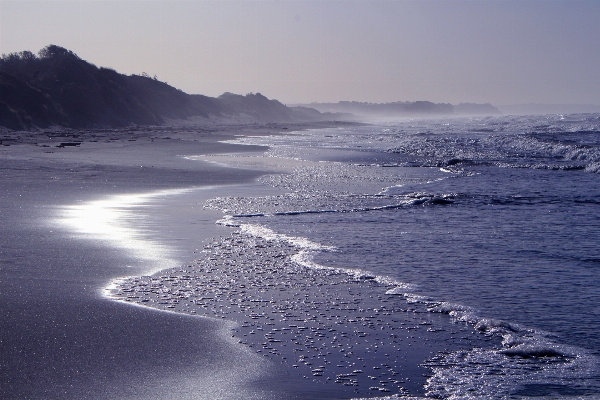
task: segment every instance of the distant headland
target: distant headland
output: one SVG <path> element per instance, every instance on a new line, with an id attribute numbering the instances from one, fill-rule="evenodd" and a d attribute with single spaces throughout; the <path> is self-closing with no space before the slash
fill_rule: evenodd
<path id="1" fill-rule="evenodd" d="M 191 95 L 147 75 L 123 75 L 110 68 L 98 67 L 78 57 L 74 52 L 55 45 L 48 45 L 36 54 L 29 51 L 5 54 L 0 59 L 0 126 L 14 130 L 24 130 L 54 126 L 77 128 L 120 127 L 135 125 L 161 125 L 171 120 L 237 121 L 242 123 L 290 122 L 340 120 L 356 120 L 368 116 L 390 116 L 395 117 L 500 114 L 499 110 L 489 104 L 438 104 L 425 101 L 377 104 L 356 102 L 314 103 L 289 107 L 276 100 L 269 99 L 259 93 L 243 95 L 227 93 L 215 98 L 197 94 Z"/>
<path id="2" fill-rule="evenodd" d="M 357 116 L 368 117 L 396 117 L 419 116 L 480 115 L 496 115 L 501 114 L 500 110 L 488 103 L 484 104 L 466 103 L 455 105 L 447 103 L 435 103 L 428 101 L 375 103 L 351 101 L 341 101 L 336 103 L 320 103 L 300 104 L 300 106 L 313 108 L 321 112 L 333 112 L 350 113 Z"/>

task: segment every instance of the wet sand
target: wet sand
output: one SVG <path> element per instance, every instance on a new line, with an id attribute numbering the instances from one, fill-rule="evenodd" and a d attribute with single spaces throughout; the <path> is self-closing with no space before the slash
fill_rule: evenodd
<path id="1" fill-rule="evenodd" d="M 0 215 L 2 219 L 0 256 L 0 327 L 0 397 L 5 399 L 28 398 L 237 398 L 280 398 L 288 389 L 282 384 L 259 387 L 254 382 L 267 377 L 283 375 L 279 382 L 289 380 L 270 364 L 231 340 L 226 322 L 128 306 L 103 297 L 100 291 L 115 277 L 144 272 L 144 266 L 129 253 L 104 241 L 82 240 L 52 221 L 65 205 L 75 205 L 112 196 L 183 188 L 225 185 L 223 190 L 236 192 L 231 185 L 252 181 L 263 172 L 220 167 L 216 165 L 187 160 L 181 156 L 223 152 L 254 151 L 262 149 L 223 144 L 218 141 L 245 134 L 265 134 L 283 131 L 285 126 L 229 127 L 223 128 L 196 128 L 146 127 L 122 130 L 80 131 L 51 130 L 38 132 L 2 133 L 0 152 Z M 180 215 L 173 208 L 161 217 L 180 229 L 171 240 L 176 245 L 181 237 L 192 235 L 197 247 L 206 239 L 221 234 L 223 229 L 214 224 L 214 210 L 193 216 Z M 186 245 L 190 252 L 184 259 L 193 259 L 192 245 Z M 66 147 L 60 143 L 76 143 Z"/>
<path id="2" fill-rule="evenodd" d="M 306 380 L 323 385 L 323 390 L 330 390 L 329 396 L 347 397 L 419 393 L 425 383 L 426 369 L 418 365 L 444 344 L 420 338 L 418 332 L 423 328 L 435 333 L 434 321 L 440 316 L 430 315 L 399 301 L 393 293 L 396 286 L 375 281 L 372 276 L 350 274 L 338 270 L 306 268 L 293 261 L 300 252 L 293 246 L 280 241 L 271 241 L 236 232 L 229 238 L 206 245 L 201 258 L 192 265 L 161 271 L 155 275 L 123 280 L 107 295 L 124 302 L 193 315 L 200 315 L 238 322 L 231 330 L 237 342 Z"/>
<path id="3" fill-rule="evenodd" d="M 235 168 L 201 161 L 197 156 L 265 151 L 260 147 L 218 143 L 239 135 L 279 134 L 306 126 L 269 125 L 217 128 L 171 127 L 97 131 L 28 133 L 0 148 L 2 236 L 1 292 L 3 329 L 0 334 L 2 345 L 0 398 L 349 398 L 422 393 L 428 370 L 419 364 L 437 352 L 457 347 L 457 342 L 449 339 L 462 331 L 440 332 L 438 341 L 423 340 L 418 331 L 437 332 L 436 321 L 444 316 L 428 313 L 387 291 L 395 286 L 340 271 L 307 268 L 298 263 L 299 249 L 283 241 L 273 241 L 214 224 L 220 212 L 202 207 L 206 199 L 218 196 L 252 196 L 273 190 L 254 182 L 257 177 L 279 168 L 269 162 L 249 165 L 243 161 Z M 201 187 L 186 195 L 162 196 L 148 212 L 148 221 L 140 220 L 143 242 L 166 244 L 176 251 L 168 256 L 180 265 L 173 267 L 166 257 L 140 261 L 139 254 L 105 240 L 84 240 L 62 226 L 49 222 L 67 205 L 83 205 L 112 196 Z M 119 284 L 115 291 L 103 291 L 115 279 Z M 213 155 L 212 162 L 226 160 Z"/>

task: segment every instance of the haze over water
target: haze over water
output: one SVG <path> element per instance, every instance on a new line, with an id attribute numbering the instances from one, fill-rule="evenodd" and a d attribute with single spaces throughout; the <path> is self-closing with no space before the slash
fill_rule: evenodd
<path id="1" fill-rule="evenodd" d="M 50 44 L 56 44 L 99 66 L 109 67 L 126 74 L 147 74 L 189 93 L 217 96 L 225 92 L 241 93 L 258 92 L 287 104 L 347 101 L 389 102 L 426 100 L 438 103 L 490 103 L 494 105 L 533 103 L 568 104 L 600 104 L 600 49 L 594 44 L 600 35 L 600 4 L 594 0 L 564 1 L 358 1 L 155 1 L 133 2 L 92 1 L 4 1 L 0 2 L 0 54 L 28 50 L 35 52 Z"/>

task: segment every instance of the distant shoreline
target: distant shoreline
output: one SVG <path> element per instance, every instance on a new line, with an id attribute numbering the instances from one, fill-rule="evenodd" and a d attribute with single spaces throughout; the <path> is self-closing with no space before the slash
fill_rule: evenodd
<path id="1" fill-rule="evenodd" d="M 496 107 L 504 114 L 528 115 L 549 114 L 569 114 L 592 113 L 600 113 L 600 105 L 592 104 L 553 104 L 531 103 L 526 104 L 500 105 Z"/>
<path id="2" fill-rule="evenodd" d="M 191 119 L 187 120 L 171 120 L 165 125 L 144 125 L 119 128 L 95 128 L 81 129 L 56 126 L 45 128 L 35 128 L 24 130 L 13 130 L 0 127 L 0 146 L 7 146 L 21 144 L 28 144 L 43 147 L 56 147 L 63 143 L 72 143 L 78 146 L 87 142 L 94 143 L 99 142 L 114 143 L 126 141 L 134 142 L 140 140 L 162 137 L 173 139 L 193 140 L 208 136 L 214 136 L 211 140 L 219 140 L 220 136 L 245 135 L 243 134 L 262 135 L 282 134 L 288 132 L 310 129 L 343 126 L 353 126 L 367 124 L 359 121 L 325 121 L 281 123 L 241 123 L 236 121 L 216 120 L 210 123 L 203 119 Z"/>

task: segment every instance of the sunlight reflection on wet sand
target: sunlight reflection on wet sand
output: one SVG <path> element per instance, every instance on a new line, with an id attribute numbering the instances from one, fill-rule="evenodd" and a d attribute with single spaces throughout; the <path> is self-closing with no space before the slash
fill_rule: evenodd
<path id="1" fill-rule="evenodd" d="M 191 192 L 199 188 L 185 188 L 143 193 L 112 195 L 103 199 L 68 205 L 61 207 L 56 218 L 53 222 L 68 229 L 75 238 L 107 242 L 111 246 L 123 250 L 140 264 L 135 266 L 127 265 L 128 270 L 126 274 L 152 274 L 160 270 L 177 266 L 179 262 L 174 258 L 172 248 L 152 238 L 151 234 L 155 231 L 149 223 L 149 217 L 153 210 L 151 206 L 163 198 Z"/>

